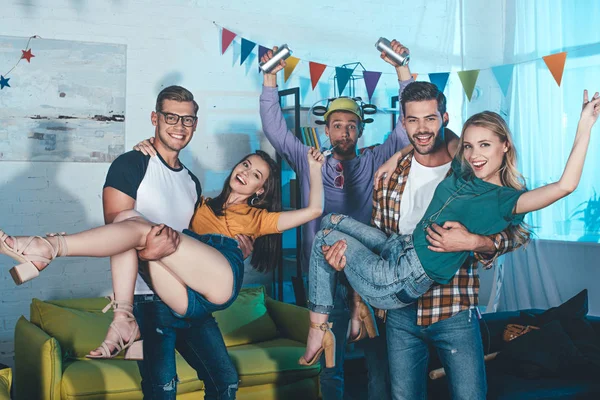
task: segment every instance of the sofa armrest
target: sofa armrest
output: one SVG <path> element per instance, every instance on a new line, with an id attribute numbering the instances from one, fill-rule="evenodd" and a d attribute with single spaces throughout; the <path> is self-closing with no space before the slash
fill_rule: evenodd
<path id="1" fill-rule="evenodd" d="M 309 323 L 309 311 L 305 308 L 300 307 L 292 304 L 285 303 L 271 299 L 270 297 L 266 297 L 266 304 L 269 314 L 275 323 L 278 329 L 284 337 L 303 343 L 305 343 L 308 335 Z"/>
<path id="2" fill-rule="evenodd" d="M 61 347 L 57 340 L 51 337 L 38 327 L 30 322 L 22 315 L 15 326 L 15 362 L 14 375 L 15 395 L 17 400 L 38 399 L 60 399 L 60 385 L 62 377 L 62 364 Z"/>

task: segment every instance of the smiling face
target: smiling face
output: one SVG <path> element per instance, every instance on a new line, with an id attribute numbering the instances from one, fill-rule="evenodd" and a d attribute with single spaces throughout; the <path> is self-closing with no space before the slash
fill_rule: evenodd
<path id="1" fill-rule="evenodd" d="M 167 124 L 165 114 L 176 114 L 183 117 L 184 116 L 195 117 L 194 103 L 190 101 L 184 101 L 180 102 L 174 100 L 166 99 L 162 101 L 162 109 L 158 112 L 152 112 L 151 116 L 152 124 L 156 127 L 155 132 L 155 146 L 164 148 L 173 152 L 178 152 L 185 148 L 192 138 L 197 126 L 197 121 L 190 127 L 183 126 L 183 120 L 180 118 L 176 125 L 171 125 Z"/>
<path id="2" fill-rule="evenodd" d="M 233 192 L 249 197 L 254 196 L 255 194 L 259 196 L 264 193 L 264 185 L 270 174 L 269 164 L 258 155 L 251 155 L 235 166 L 230 176 L 229 184 Z"/>
<path id="3" fill-rule="evenodd" d="M 471 167 L 477 177 L 486 181 L 500 185 L 501 181 L 499 172 L 504 163 L 505 155 L 509 149 L 508 142 L 495 133 L 491 130 L 482 126 L 471 125 L 464 130 L 462 139 L 462 151 L 464 159 Z"/>
<path id="4" fill-rule="evenodd" d="M 424 101 L 411 101 L 405 103 L 405 115 L 403 119 L 403 125 L 407 133 L 409 141 L 413 144 L 415 151 L 423 155 L 430 154 L 444 144 L 444 134 L 443 127 L 448 118 L 447 113 L 441 114 L 438 108 L 438 104 L 437 100 L 426 100 Z"/>

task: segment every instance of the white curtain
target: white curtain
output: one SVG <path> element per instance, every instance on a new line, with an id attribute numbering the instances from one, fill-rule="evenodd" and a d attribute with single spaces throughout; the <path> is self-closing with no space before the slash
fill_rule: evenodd
<path id="1" fill-rule="evenodd" d="M 527 181 L 529 189 L 560 179 L 572 145 L 581 109 L 583 88 L 591 91 L 590 96 L 600 88 L 600 2 L 593 0 L 572 1 L 562 0 L 529 1 L 524 0 L 506 0 L 506 31 L 513 34 L 507 36 L 506 54 L 514 54 L 512 62 L 519 63 L 515 67 L 511 91 L 504 107 L 519 153 L 519 167 Z M 600 291 L 596 288 L 600 277 L 600 202 L 596 196 L 600 191 L 600 128 L 596 126 L 592 132 L 592 139 L 581 182 L 576 192 L 546 209 L 530 214 L 526 219 L 535 233 L 534 240 L 525 252 L 519 251 L 506 256 L 504 264 L 504 280 L 498 310 L 514 310 L 528 308 L 546 308 L 560 304 L 585 287 L 590 290 L 590 314 L 600 314 Z M 526 61 L 562 51 L 568 51 L 561 87 L 557 86 L 550 72 L 542 60 L 535 62 Z"/>

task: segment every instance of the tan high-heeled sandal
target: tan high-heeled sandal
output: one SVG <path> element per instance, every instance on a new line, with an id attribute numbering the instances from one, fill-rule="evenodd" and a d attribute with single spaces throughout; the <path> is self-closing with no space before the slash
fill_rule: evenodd
<path id="1" fill-rule="evenodd" d="M 40 272 L 44 269 L 58 256 L 66 256 L 68 253 L 67 245 L 62 233 L 48 234 L 49 237 L 54 236 L 58 238 L 58 248 L 55 248 L 46 238 L 38 236 L 31 236 L 26 239 L 25 243 L 21 243 L 14 237 L 8 235 L 0 229 L 0 253 L 8 256 L 21 263 L 9 270 L 11 276 L 18 286 L 38 276 Z M 51 256 L 49 259 L 42 256 L 31 254 L 23 254 L 36 238 L 42 239 L 40 240 L 51 249 Z M 36 267 L 32 262 L 40 262 L 47 264 L 42 267 Z M 6 242 L 7 238 L 11 238 L 14 246 L 10 247 Z"/>
<path id="2" fill-rule="evenodd" d="M 376 337 L 379 335 L 375 317 L 373 313 L 371 308 L 359 297 L 360 301 L 355 303 L 356 310 L 355 311 L 358 315 L 358 320 L 360 321 L 360 325 L 359 332 L 357 336 L 353 338 L 349 338 L 347 344 L 354 343 L 367 337 L 372 338 Z"/>
<path id="3" fill-rule="evenodd" d="M 311 322 L 310 328 L 314 329 L 318 329 L 325 332 L 325 334 L 322 340 L 322 346 L 314 355 L 311 360 L 306 360 L 303 355 L 299 360 L 297 364 L 305 366 L 311 366 L 316 364 L 320 359 L 323 352 L 325 352 L 325 360 L 326 368 L 331 368 L 335 367 L 335 337 L 332 331 L 331 332 L 332 323 L 327 323 L 325 322 L 320 324 Z"/>
<path id="4" fill-rule="evenodd" d="M 123 322 L 136 322 L 135 328 L 127 342 L 124 342 L 123 335 L 117 326 L 114 320 L 109 327 L 115 330 L 119 337 L 119 343 L 108 339 L 104 340 L 98 349 L 102 353 L 99 355 L 86 355 L 87 358 L 96 359 L 108 359 L 113 358 L 125 350 L 124 358 L 131 360 L 143 360 L 143 352 L 142 341 L 140 340 L 139 327 L 133 314 L 133 305 L 125 301 L 118 301 L 109 296 L 106 297 L 111 301 L 101 312 L 105 313 L 112 308 L 115 314 L 118 312 L 126 314 L 126 318 L 120 319 Z M 111 353 L 109 345 L 114 347 Z"/>

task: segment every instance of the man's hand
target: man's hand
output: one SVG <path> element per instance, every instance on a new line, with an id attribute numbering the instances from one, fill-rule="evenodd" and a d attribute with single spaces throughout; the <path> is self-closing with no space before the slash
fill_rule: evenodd
<path id="1" fill-rule="evenodd" d="M 449 252 L 472 251 L 478 246 L 478 242 L 479 236 L 471 233 L 461 224 L 459 222 L 447 221 L 442 227 L 436 224 L 433 224 L 427 228 L 427 234 L 426 239 L 431 244 L 427 247 L 434 252 Z"/>
<path id="2" fill-rule="evenodd" d="M 279 64 L 275 67 L 268 73 L 263 73 L 263 85 L 267 87 L 277 87 L 277 76 L 276 76 L 278 72 L 285 68 L 286 64 L 286 60 L 281 60 Z M 260 60 L 261 63 L 264 63 L 273 58 L 273 54 L 279 49 L 276 45 L 272 50 L 268 50 L 266 54 L 263 55 Z"/>
<path id="3" fill-rule="evenodd" d="M 248 258 L 253 251 L 253 247 L 254 241 L 255 240 L 250 237 L 245 235 L 236 235 L 236 237 L 235 237 L 238 242 L 238 247 L 241 249 L 243 256 L 244 259 Z"/>
<path id="4" fill-rule="evenodd" d="M 154 141 L 154 137 L 151 137 L 140 142 L 133 147 L 134 150 L 141 152 L 145 155 L 156 156 L 157 154 L 156 150 L 153 146 Z"/>
<path id="5" fill-rule="evenodd" d="M 146 238 L 146 247 L 142 250 L 138 252 L 138 257 L 144 261 L 155 261 L 161 259 L 170 255 L 176 251 L 180 241 L 180 233 L 163 224 L 153 226 Z"/>
<path id="6" fill-rule="evenodd" d="M 401 54 L 405 52 L 410 55 L 410 53 L 409 49 L 396 40 L 395 39 L 391 41 L 391 47 L 394 52 L 398 54 Z M 384 52 L 382 50 L 381 54 L 381 58 L 393 66 L 397 68 L 402 66 L 398 64 L 392 59 Z"/>
<path id="7" fill-rule="evenodd" d="M 345 268 L 346 264 L 346 260 L 345 253 L 347 247 L 347 243 L 343 240 L 339 240 L 331 246 L 322 246 L 322 250 L 324 254 L 325 258 L 329 265 L 337 271 L 341 271 Z"/>

